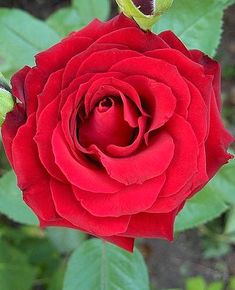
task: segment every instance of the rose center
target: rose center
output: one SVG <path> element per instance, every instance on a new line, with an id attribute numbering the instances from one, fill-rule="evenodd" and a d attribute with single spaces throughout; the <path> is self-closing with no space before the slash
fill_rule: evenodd
<path id="1" fill-rule="evenodd" d="M 113 144 L 119 146 L 125 146 L 129 145 L 133 137 L 133 129 L 129 125 L 124 119 L 123 110 L 123 106 L 121 102 L 115 97 L 106 97 L 99 101 L 95 107 L 86 119 L 80 124 L 79 129 L 78 135 L 79 141 L 83 146 L 88 147 L 93 144 L 97 146 L 105 152 L 108 145 Z"/>

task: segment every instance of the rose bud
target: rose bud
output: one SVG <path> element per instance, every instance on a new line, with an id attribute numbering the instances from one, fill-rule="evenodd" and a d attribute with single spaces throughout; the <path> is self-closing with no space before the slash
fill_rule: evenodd
<path id="1" fill-rule="evenodd" d="M 120 8 L 123 13 L 129 17 L 134 19 L 141 29 L 146 30 L 144 31 L 151 30 L 152 25 L 154 24 L 159 20 L 160 16 L 170 8 L 173 2 L 173 0 L 116 0 L 116 1 Z"/>
<path id="2" fill-rule="evenodd" d="M 173 230 L 175 217 L 189 198 L 202 188 L 232 156 L 226 152 L 233 138 L 224 127 L 220 114 L 221 108 L 220 68 L 219 64 L 198 50 L 188 50 L 172 31 L 165 31 L 158 35 L 142 31 L 134 21 L 121 14 L 105 23 L 95 20 L 83 29 L 70 35 L 59 43 L 36 56 L 36 65 L 32 68 L 26 66 L 14 75 L 11 81 L 14 95 L 18 100 L 14 110 L 8 114 L 2 129 L 3 140 L 6 152 L 18 179 L 18 184 L 23 193 L 24 200 L 37 215 L 42 227 L 55 226 L 75 228 L 116 244 L 131 251 L 135 237 L 173 239 Z"/>

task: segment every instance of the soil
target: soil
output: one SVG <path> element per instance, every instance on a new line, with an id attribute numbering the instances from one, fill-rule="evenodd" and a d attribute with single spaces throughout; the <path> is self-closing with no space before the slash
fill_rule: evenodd
<path id="1" fill-rule="evenodd" d="M 227 281 L 228 277 L 235 274 L 235 249 L 233 248 L 228 255 L 218 259 L 205 259 L 203 255 L 202 240 L 197 230 L 192 230 L 181 234 L 177 237 L 174 243 L 158 240 L 144 240 L 141 244 L 141 248 L 149 268 L 152 286 L 153 290 L 160 289 L 183 287 L 184 283 L 186 277 L 199 276 L 203 276 L 207 281 L 222 280 Z M 223 37 L 217 56 L 221 63 L 226 76 L 223 80 L 223 92 L 225 96 L 224 103 L 229 110 L 226 114 L 228 127 L 235 133 L 235 122 L 234 118 L 235 114 L 235 73 L 233 73 L 235 66 L 235 4 L 226 11 L 224 18 L 224 30 Z M 71 1 L 67 0 L 0 0 L 0 7 L 15 7 L 26 10 L 33 15 L 39 18 L 44 19 L 57 9 L 64 6 L 69 5 Z M 113 5 L 112 16 L 116 14 L 116 7 L 113 0 L 111 5 Z"/>

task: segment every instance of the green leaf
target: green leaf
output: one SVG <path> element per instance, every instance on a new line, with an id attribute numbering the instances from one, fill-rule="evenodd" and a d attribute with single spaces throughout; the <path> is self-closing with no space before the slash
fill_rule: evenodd
<path id="1" fill-rule="evenodd" d="M 78 30 L 83 26 L 81 22 L 81 19 L 78 14 L 77 10 L 71 7 L 68 7 L 60 9 L 52 14 L 47 20 L 48 25 L 49 25 L 63 37 L 69 34 L 70 32 Z"/>
<path id="2" fill-rule="evenodd" d="M 223 20 L 222 22 L 223 14 L 223 10 L 233 1 L 229 0 L 207 0 L 199 1 L 179 0 L 175 0 L 170 10 L 160 20 L 154 27 L 154 31 L 158 33 L 165 30 L 172 30 L 185 44 L 190 49 L 199 49 L 211 56 L 214 56 L 217 48 L 220 42 Z"/>
<path id="3" fill-rule="evenodd" d="M 99 18 L 101 20 L 107 20 L 108 17 L 110 12 L 110 1 L 108 0 L 98 0 L 100 1 L 94 0 L 88 0 L 90 1 L 84 0 L 73 0 L 72 2 L 72 6 L 76 9 L 81 19 L 81 23 L 84 25 L 91 21 L 95 18 Z"/>
<path id="4" fill-rule="evenodd" d="M 5 89 L 0 87 L 0 128 L 3 123 L 4 123 L 6 116 L 7 113 L 11 111 L 14 107 L 14 101 L 13 97 L 11 93 Z"/>
<path id="5" fill-rule="evenodd" d="M 16 179 L 14 173 L 10 171 L 0 178 L 0 213 L 4 214 L 11 219 L 17 222 L 30 225 L 34 225 L 38 224 L 37 218 L 35 216 L 32 212 L 26 205 L 23 201 L 21 192 L 16 185 Z"/>
<path id="6" fill-rule="evenodd" d="M 203 278 L 201 277 L 193 277 L 195 278 L 190 278 L 186 280 L 186 290 L 206 290 L 206 284 Z"/>
<path id="7" fill-rule="evenodd" d="M 235 181 L 234 177 L 235 167 L 235 160 L 233 159 L 221 169 L 217 175 L 211 180 L 207 186 L 212 191 L 213 191 L 217 192 L 217 196 L 221 196 L 226 203 L 233 205 L 235 205 Z"/>
<path id="8" fill-rule="evenodd" d="M 198 193 L 192 198 L 186 202 L 184 209 L 180 212 L 176 219 L 175 227 L 175 231 L 183 231 L 197 226 L 206 223 L 211 220 L 219 216 L 228 209 L 228 207 L 221 197 L 217 191 L 211 190 L 209 186 L 206 186 L 203 190 Z"/>
<path id="9" fill-rule="evenodd" d="M 101 241 L 97 239 L 92 239 L 82 244 L 80 248 L 74 252 L 69 261 L 67 271 L 65 277 L 64 287 L 63 290 L 94 290 L 149 290 L 149 284 L 147 270 L 143 258 L 136 248 L 133 254 L 132 254 L 121 249 L 115 246 Z"/>
<path id="10" fill-rule="evenodd" d="M 205 290 L 222 290 L 224 289 L 224 285 L 222 281 L 217 281 L 219 282 L 214 282 L 208 285 L 207 289 Z"/>
<path id="11" fill-rule="evenodd" d="M 74 250 L 84 242 L 86 238 L 86 235 L 80 231 L 66 228 L 60 228 L 53 227 L 46 229 L 47 234 L 49 238 L 56 248 L 57 248 L 59 252 L 64 253 L 69 253 Z"/>
<path id="12" fill-rule="evenodd" d="M 1 289 L 8 290 L 18 289 L 23 290 L 28 290 L 32 288 L 33 281 L 36 274 L 36 269 L 31 266 L 28 262 L 26 257 L 20 252 L 16 249 L 10 246 L 2 241 L 0 241 L 0 284 Z"/>
<path id="13" fill-rule="evenodd" d="M 53 275 L 49 282 L 48 289 L 46 290 L 61 290 L 63 286 L 64 277 L 66 266 L 65 262 L 63 261 L 56 270 Z"/>
<path id="14" fill-rule="evenodd" d="M 225 228 L 225 234 L 235 234 L 235 206 L 234 206 L 229 210 L 228 214 Z"/>
<path id="15" fill-rule="evenodd" d="M 233 277 L 231 277 L 229 283 L 228 290 L 235 290 L 235 276 Z"/>
<path id="16" fill-rule="evenodd" d="M 39 20 L 20 10 L 14 9 L 0 8 L 0 44 L 0 70 L 4 72 L 9 71 L 15 71 L 24 66 L 25 65 L 34 65 L 34 55 L 43 50 L 49 47 L 59 41 L 59 37 L 57 33 L 44 22 Z"/>

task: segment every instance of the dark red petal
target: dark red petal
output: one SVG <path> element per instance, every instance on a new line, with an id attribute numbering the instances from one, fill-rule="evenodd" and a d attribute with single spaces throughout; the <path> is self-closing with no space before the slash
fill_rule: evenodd
<path id="1" fill-rule="evenodd" d="M 117 192 L 124 186 L 116 181 L 111 179 L 103 170 L 99 168 L 94 165 L 90 164 L 90 167 L 87 167 L 78 162 L 72 155 L 68 147 L 67 146 L 66 141 L 59 123 L 53 134 L 52 142 L 53 150 L 55 157 L 55 162 L 70 182 L 74 185 L 84 190 L 95 192 Z"/>
<path id="2" fill-rule="evenodd" d="M 167 86 L 161 83 L 159 83 L 149 78 L 143 76 L 139 76 L 134 76 L 126 77 L 125 81 L 131 84 L 137 91 L 141 98 L 141 101 L 143 106 L 152 118 L 151 123 L 146 134 L 147 135 L 152 131 L 164 125 L 169 119 L 173 115 L 176 104 L 176 100 L 173 94 L 171 89 Z"/>
<path id="3" fill-rule="evenodd" d="M 114 157 L 123 157 L 128 156 L 132 154 L 139 148 L 143 141 L 143 138 L 146 126 L 146 117 L 142 117 L 144 116 L 138 118 L 138 134 L 135 139 L 130 145 L 122 147 L 120 146 L 112 145 L 108 145 L 106 149 L 109 154 Z"/>
<path id="4" fill-rule="evenodd" d="M 28 119 L 26 124 L 20 127 L 14 140 L 12 145 L 13 159 L 14 170 L 15 170 L 18 180 L 18 184 L 24 194 L 24 199 L 26 203 L 30 206 L 37 215 L 44 219 L 55 219 L 57 216 L 51 196 L 50 188 L 49 183 L 49 177 L 45 171 L 38 158 L 38 154 L 36 146 L 33 140 L 34 133 L 35 127 L 35 114 L 32 114 Z"/>
<path id="5" fill-rule="evenodd" d="M 73 224 L 84 229 L 92 234 L 106 237 L 111 236 L 125 232 L 129 223 L 130 217 L 128 216 L 124 216 L 117 218 L 113 217 L 107 217 L 103 218 L 94 216 L 88 213 L 80 204 L 74 197 L 70 186 L 66 185 L 55 180 L 51 180 L 51 188 L 53 197 L 57 212 L 64 218 Z"/>
<path id="6" fill-rule="evenodd" d="M 32 113 L 33 113 L 37 110 L 38 102 L 38 96 L 42 91 L 46 82 L 46 77 L 37 67 L 33 67 L 28 73 L 25 80 L 24 90 L 25 98 L 25 104 L 28 116 Z"/>
<path id="7" fill-rule="evenodd" d="M 94 53 L 100 51 L 105 51 L 115 49 L 121 50 L 123 49 L 127 51 L 128 47 L 121 45 L 110 44 L 102 43 L 98 44 L 94 43 L 89 48 L 73 57 L 67 62 L 64 70 L 63 81 L 63 87 L 65 88 L 70 85 L 70 84 L 75 78 L 79 77 L 78 70 L 79 68 L 86 59 Z M 95 68 L 98 69 L 100 68 Z"/>
<path id="8" fill-rule="evenodd" d="M 134 243 L 134 239 L 132 238 L 122 237 L 118 236 L 102 237 L 95 235 L 97 237 L 114 244 L 130 252 L 133 252 Z M 61 227 L 70 228 L 84 232 L 86 232 L 85 230 L 78 227 L 72 224 L 66 220 L 62 218 L 57 218 L 56 220 L 52 221 L 44 220 L 40 218 L 39 219 L 40 223 L 40 227 L 42 227 L 43 228 L 52 226 L 53 227 Z"/>
<path id="9" fill-rule="evenodd" d="M 63 40 L 59 43 L 44 51 L 37 54 L 35 58 L 37 66 L 40 70 L 44 72 L 47 77 L 50 73 L 51 73 L 56 71 L 64 67 L 69 60 L 75 55 L 81 52 L 91 45 L 93 41 L 92 39 L 87 37 L 83 37 L 69 36 Z"/>
<path id="10" fill-rule="evenodd" d="M 208 134 L 209 120 L 209 111 L 206 105 L 200 92 L 191 82 L 187 81 L 188 85 L 191 95 L 191 101 L 190 105 L 188 109 L 188 116 L 187 120 L 191 125 L 194 131 L 197 138 L 199 144 L 202 142 L 204 142 Z"/>
<path id="11" fill-rule="evenodd" d="M 60 98 L 58 97 L 43 109 L 37 121 L 37 130 L 34 139 L 37 145 L 40 160 L 49 174 L 58 179 L 64 181 L 65 177 L 59 168 L 55 163 L 55 159 L 52 148 L 52 138 L 53 132 L 56 127 L 58 123 L 58 111 Z"/>
<path id="12" fill-rule="evenodd" d="M 118 158 L 113 158 L 106 155 L 99 151 L 100 160 L 110 176 L 114 179 L 126 185 L 135 184 L 135 183 L 140 184 L 144 182 L 149 179 L 156 177 L 162 174 L 168 167 L 173 157 L 174 153 L 174 144 L 173 140 L 169 134 L 164 132 L 161 132 L 152 137 L 148 145 L 144 148 L 140 149 L 140 152 L 137 153 L 128 157 Z"/>
<path id="13" fill-rule="evenodd" d="M 25 107 L 25 98 L 24 85 L 25 79 L 28 73 L 31 69 L 30 67 L 26 66 L 14 74 L 12 78 L 11 77 L 12 92 L 13 96 L 22 102 L 24 107 Z"/>
<path id="14" fill-rule="evenodd" d="M 124 119 L 123 112 L 123 106 L 111 97 L 107 97 L 98 103 L 100 104 L 96 106 L 87 119 L 80 123 L 78 135 L 79 141 L 83 146 L 88 147 L 93 144 L 99 147 L 102 151 L 106 151 L 106 147 L 110 144 L 114 144 L 118 146 L 126 146 L 130 144 L 133 134 L 133 129 L 129 125 Z M 105 101 L 110 103 L 108 107 L 104 107 Z M 104 89 L 104 94 L 108 93 Z"/>
<path id="15" fill-rule="evenodd" d="M 102 217 L 108 216 L 117 217 L 125 215 L 132 215 L 137 213 L 142 212 L 151 207 L 156 200 L 159 193 L 165 181 L 165 175 L 160 176 L 147 181 L 140 185 L 133 185 L 127 186 L 119 192 L 112 194 L 93 193 L 87 195 L 83 194 L 83 199 L 79 194 L 78 190 L 74 191 L 76 196 L 76 191 L 82 206 L 92 214 L 92 215 Z"/>
<path id="16" fill-rule="evenodd" d="M 101 94 L 103 86 L 108 86 L 122 93 L 121 98 L 123 94 L 124 95 L 130 99 L 135 105 L 143 115 L 147 115 L 143 109 L 141 104 L 140 97 L 135 89 L 131 85 L 126 82 L 119 79 L 111 76 L 109 78 L 108 73 L 105 73 L 102 78 L 102 73 L 101 75 L 96 77 L 98 79 L 92 78 L 88 84 L 88 89 L 84 101 L 86 114 L 88 115 L 92 110 L 100 99 Z M 98 90 L 99 94 L 97 96 L 96 93 Z M 133 123 L 136 123 L 137 119 L 136 121 Z M 133 122 L 129 122 L 130 124 Z M 133 125 L 134 126 L 137 124 Z"/>
<path id="17" fill-rule="evenodd" d="M 107 72 L 110 67 L 114 64 L 124 59 L 141 56 L 141 54 L 135 51 L 129 50 L 120 50 L 116 48 L 94 52 L 87 56 L 86 58 L 82 63 L 77 69 L 77 75 L 82 75 L 86 73 L 92 72 L 93 73 L 103 72 Z"/>
<path id="18" fill-rule="evenodd" d="M 174 49 L 163 49 L 161 50 L 156 50 L 144 53 L 147 55 L 162 60 L 163 60 L 177 67 L 177 69 L 181 76 L 182 76 L 191 82 L 198 88 L 202 95 L 204 99 L 206 104 L 209 106 L 209 100 L 206 100 L 210 97 L 210 93 L 212 86 L 211 86 L 213 77 L 205 75 L 205 72 L 203 66 L 193 61 L 189 58 L 182 54 L 181 52 Z"/>
<path id="19" fill-rule="evenodd" d="M 135 215 L 132 216 L 127 230 L 125 234 L 125 236 L 129 236 L 150 238 L 161 238 L 166 239 L 171 241 L 173 240 L 174 228 L 174 223 L 175 217 L 177 213 L 177 209 L 173 211 L 165 214 L 154 214 L 142 213 Z"/>
<path id="20" fill-rule="evenodd" d="M 166 213 L 172 211 L 178 207 L 179 207 L 182 202 L 189 198 L 202 188 L 207 182 L 208 178 L 206 170 L 206 158 L 205 153 L 204 144 L 202 144 L 199 149 L 199 155 L 197 160 L 198 164 L 197 172 L 196 173 L 193 177 L 191 182 L 187 183 L 181 190 L 177 192 L 173 195 L 167 196 L 166 197 L 160 196 L 158 198 L 154 205 L 149 209 L 148 208 L 147 212 L 152 213 Z"/>
<path id="21" fill-rule="evenodd" d="M 193 50 L 191 51 L 192 59 L 200 64 L 204 67 L 205 73 L 207 75 L 213 76 L 213 87 L 215 94 L 217 105 L 220 112 L 221 110 L 222 105 L 221 92 L 221 71 L 220 64 L 216 61 L 210 58 L 199 50 Z"/>
<path id="22" fill-rule="evenodd" d="M 132 238 L 123 237 L 117 236 L 112 236 L 108 237 L 102 237 L 102 239 L 114 244 L 130 252 L 133 252 L 134 245 L 134 241 L 136 241 Z"/>
<path id="23" fill-rule="evenodd" d="M 129 75 L 142 75 L 154 79 L 163 83 L 170 87 L 172 91 L 176 98 L 177 102 L 176 112 L 183 116 L 187 116 L 187 109 L 190 103 L 190 95 L 188 87 L 184 80 L 177 70 L 176 67 L 164 61 L 147 57 L 141 57 L 133 58 L 121 61 L 112 67 L 109 71 L 116 72 L 120 72 L 125 73 Z"/>
<path id="24" fill-rule="evenodd" d="M 153 205 L 152 207 L 145 211 L 148 212 L 150 214 L 163 214 L 171 212 L 179 207 L 181 203 L 185 201 L 191 194 L 192 193 L 191 189 L 192 185 L 192 182 L 191 182 L 189 183 L 188 183 L 181 189 L 177 192 L 176 191 L 173 195 L 164 197 L 159 195 L 157 200 Z"/>
<path id="25" fill-rule="evenodd" d="M 51 102 L 60 94 L 61 90 L 61 86 L 62 80 L 63 70 L 59 70 L 54 73 L 51 74 L 48 79 L 42 91 L 38 97 L 38 102 L 37 115 L 36 113 L 37 119 L 40 115 L 40 114 L 45 107 Z"/>
<path id="26" fill-rule="evenodd" d="M 127 46 L 130 50 L 132 50 L 140 52 L 144 52 L 156 49 L 169 48 L 169 47 L 163 39 L 157 35 L 150 32 L 145 32 L 138 28 L 132 27 L 125 27 L 125 28 L 114 31 L 99 38 L 96 42 L 96 44 L 99 43 L 114 43 L 118 45 L 123 45 Z"/>
<path id="27" fill-rule="evenodd" d="M 227 153 L 226 152 L 230 144 L 234 141 L 234 137 L 226 130 L 223 124 L 218 108 L 214 94 L 212 94 L 211 102 L 210 115 L 210 125 L 209 134 L 205 146 L 206 150 L 207 162 L 207 171 L 209 178 L 212 178 L 221 166 L 228 162 L 232 155 Z"/>
<path id="28" fill-rule="evenodd" d="M 15 137 L 19 128 L 26 122 L 26 118 L 25 111 L 22 105 L 23 104 L 17 104 L 12 112 L 9 112 L 6 117 L 5 121 L 2 126 L 2 132 L 1 130 L 2 135 L 2 139 L 5 151 L 10 162 L 12 166 L 13 167 L 14 167 L 12 157 L 12 144 L 13 140 Z"/>
<path id="29" fill-rule="evenodd" d="M 167 181 L 164 186 L 160 194 L 162 196 L 168 196 L 173 195 L 181 189 L 186 183 L 190 181 L 193 176 L 197 171 L 197 160 L 199 152 L 198 142 L 192 129 L 189 123 L 184 120 L 181 116 L 175 114 L 168 122 L 166 126 L 166 129 L 174 140 L 175 148 L 174 157 L 167 171 Z"/>
<path id="30" fill-rule="evenodd" d="M 171 48 L 176 49 L 181 52 L 188 57 L 192 56 L 191 55 L 190 52 L 182 42 L 173 32 L 168 30 L 169 31 L 163 31 L 163 32 L 159 34 L 159 38 L 160 36 Z"/>

